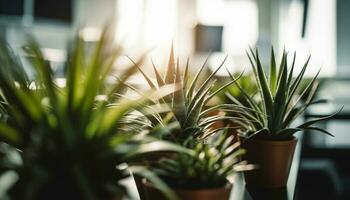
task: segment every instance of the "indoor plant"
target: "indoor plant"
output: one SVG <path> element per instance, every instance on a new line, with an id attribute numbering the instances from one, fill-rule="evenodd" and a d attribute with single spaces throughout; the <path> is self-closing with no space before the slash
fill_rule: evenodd
<path id="1" fill-rule="evenodd" d="M 158 135 L 158 138 L 174 142 L 184 147 L 191 149 L 196 149 L 196 153 L 195 157 L 186 157 L 180 154 L 162 155 L 153 158 L 151 162 L 151 166 L 155 165 L 162 158 L 170 160 L 176 158 L 173 162 L 181 162 L 182 159 L 196 159 L 201 152 L 205 150 L 203 146 L 205 142 L 224 129 L 226 127 L 220 127 L 216 128 L 212 126 L 215 122 L 235 117 L 210 114 L 221 109 L 221 106 L 207 106 L 208 102 L 226 87 L 232 84 L 235 80 L 231 80 L 214 90 L 215 76 L 216 73 L 224 64 L 226 57 L 217 69 L 207 76 L 202 75 L 207 62 L 206 60 L 194 76 L 191 81 L 189 72 L 190 64 L 188 59 L 185 65 L 183 73 L 181 72 L 179 59 L 175 62 L 173 50 L 172 47 L 165 76 L 162 76 L 153 64 L 153 67 L 157 83 L 154 83 L 150 77 L 140 69 L 141 72 L 150 88 L 157 89 L 168 84 L 173 84 L 174 91 L 155 102 L 149 101 L 151 106 L 160 108 L 156 119 L 151 115 L 144 114 L 149 117 L 149 120 L 154 123 L 164 124 L 170 130 L 161 135 Z M 136 181 L 139 185 L 138 189 L 144 199 L 144 188 L 138 179 Z M 203 181 L 202 190 L 206 185 L 210 189 L 210 182 Z M 205 160 L 200 167 L 205 168 L 205 164 L 213 161 Z M 142 92 L 134 88 L 136 92 L 142 95 Z M 199 82 L 202 76 L 204 77 L 204 82 Z M 169 177 L 163 176 L 165 183 Z M 190 193 L 196 193 L 196 190 L 189 190 Z M 230 105 L 230 108 L 233 109 L 238 106 Z M 204 170 L 201 175 L 197 173 L 197 176 L 205 175 Z M 141 109 L 140 110 L 143 114 L 145 111 Z M 152 195 L 151 199 L 157 198 Z M 163 121 L 169 122 L 166 125 Z M 169 185 L 174 187 L 174 184 Z M 177 164 L 182 165 L 182 163 Z"/>
<path id="2" fill-rule="evenodd" d="M 244 150 L 239 148 L 239 143 L 232 144 L 233 138 L 234 136 L 227 137 L 226 131 L 218 137 L 213 139 L 210 143 L 205 143 L 194 141 L 190 142 L 193 150 L 195 154 L 190 154 L 176 153 L 173 158 L 163 158 L 153 169 L 157 174 L 160 177 L 171 187 L 179 198 L 183 200 L 198 200 L 213 199 L 228 200 L 232 189 L 232 183 L 228 180 L 238 171 L 242 171 L 251 168 L 246 162 L 240 160 L 240 156 L 244 154 Z M 150 183 L 144 180 L 144 186 L 146 193 L 147 199 L 158 200 L 165 199 L 164 195 Z"/>
<path id="3" fill-rule="evenodd" d="M 114 62 L 121 52 L 119 47 L 111 50 L 108 45 L 108 38 L 105 30 L 91 53 L 87 53 L 83 39 L 78 36 L 74 42 L 74 47 L 69 55 L 66 67 L 65 82 L 63 86 L 57 84 L 50 66 L 45 60 L 39 47 L 35 40 L 30 39 L 24 49 L 31 63 L 28 67 L 35 72 L 35 78 L 32 82 L 25 78 L 22 65 L 18 63 L 8 48 L 1 42 L 0 57 L 0 83 L 2 103 L 2 115 L 6 116 L 4 120 L 0 121 L 0 140 L 10 145 L 12 152 L 19 156 L 21 161 L 2 159 L 0 168 L 2 172 L 15 172 L 18 178 L 7 193 L 13 199 L 119 199 L 126 194 L 125 188 L 118 181 L 129 176 L 128 168 L 115 167 L 124 164 L 137 155 L 159 150 L 170 151 L 177 150 L 190 153 L 190 151 L 173 144 L 147 137 L 143 134 L 135 135 L 143 124 L 126 116 L 137 107 L 142 107 L 145 98 L 131 101 L 115 94 L 125 89 L 124 81 L 137 70 L 134 64 L 120 75 L 119 81 L 109 86 L 107 80 L 111 73 Z M 158 179 L 147 173 L 148 179 L 158 181 L 157 185 L 166 190 L 167 186 L 162 186 Z M 134 172 L 143 173 L 147 172 L 137 167 Z M 152 99 L 152 93 L 146 97 Z M 133 126 L 131 130 L 128 125 Z M 171 195 L 171 190 L 167 194 Z"/>
<path id="4" fill-rule="evenodd" d="M 228 81 L 220 86 L 215 88 L 216 79 L 215 75 L 224 64 L 227 58 L 227 56 L 221 63 L 212 73 L 207 76 L 202 75 L 209 57 L 205 61 L 191 80 L 189 71 L 190 65 L 189 59 L 188 58 L 182 73 L 181 71 L 179 58 L 175 63 L 173 48 L 172 47 L 167 68 L 164 76 L 163 77 L 152 62 L 157 83 L 153 83 L 151 78 L 139 68 L 146 81 L 152 89 L 156 90 L 161 87 L 168 84 L 173 84 L 174 89 L 170 94 L 165 96 L 158 101 L 154 102 L 150 101 L 150 105 L 166 108 L 158 112 L 159 119 L 154 119 L 154 115 L 148 115 L 151 122 L 157 124 L 164 120 L 170 122 L 177 122 L 178 126 L 169 131 L 167 135 L 159 136 L 163 139 L 173 141 L 185 145 L 187 140 L 197 139 L 201 140 L 205 139 L 218 131 L 223 129 L 225 127 L 221 127 L 214 129 L 211 125 L 218 121 L 221 121 L 225 119 L 235 118 L 235 117 L 216 115 L 212 116 L 211 113 L 221 109 L 221 106 L 216 106 L 208 107 L 207 105 L 210 100 L 214 98 L 217 94 L 236 81 L 236 79 Z M 229 105 L 231 109 L 241 106 Z M 204 81 L 200 82 L 201 75 Z M 142 95 L 142 92 L 138 91 L 137 92 Z"/>
<path id="5" fill-rule="evenodd" d="M 300 71 L 294 79 L 293 77 L 295 60 L 296 54 L 294 54 L 292 63 L 289 70 L 288 65 L 287 53 L 284 51 L 279 68 L 277 69 L 274 52 L 272 49 L 269 69 L 270 74 L 267 79 L 257 51 L 255 53 L 251 50 L 247 54 L 252 66 L 259 92 L 255 95 L 251 96 L 246 93 L 238 83 L 235 84 L 242 92 L 247 103 L 247 108 L 243 109 L 238 113 L 244 121 L 240 121 L 241 127 L 240 135 L 243 140 L 241 145 L 248 150 L 246 156 L 247 161 L 253 164 L 258 164 L 258 169 L 245 173 L 245 178 L 248 185 L 268 187 L 281 187 L 286 185 L 293 156 L 297 140 L 294 136 L 295 133 L 306 130 L 312 130 L 324 133 L 333 136 L 329 132 L 313 125 L 317 122 L 325 120 L 332 116 L 320 118 L 305 122 L 300 125 L 291 127 L 294 120 L 302 114 L 308 106 L 319 103 L 324 101 L 314 99 L 318 84 L 317 80 L 318 72 L 313 78 L 309 80 L 306 87 L 299 87 L 309 62 L 310 56 Z M 234 104 L 243 105 L 231 95 L 227 94 Z M 232 79 L 235 76 L 231 75 Z"/>

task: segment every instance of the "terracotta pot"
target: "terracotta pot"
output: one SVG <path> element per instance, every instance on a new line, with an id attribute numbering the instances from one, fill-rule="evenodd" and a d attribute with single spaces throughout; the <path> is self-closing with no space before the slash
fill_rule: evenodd
<path id="1" fill-rule="evenodd" d="M 244 172 L 245 180 L 248 186 L 264 187 L 269 188 L 284 187 L 286 186 L 293 157 L 297 140 L 295 137 L 294 139 L 285 141 L 273 141 L 253 139 L 247 140 L 241 146 L 246 149 L 247 153 L 243 158 L 252 164 L 257 164 L 257 169 L 250 171 Z"/>
<path id="2" fill-rule="evenodd" d="M 226 186 L 220 188 L 206 189 L 188 189 L 190 190 L 184 189 L 173 189 L 173 190 L 178 197 L 182 200 L 229 200 L 231 189 L 232 191 L 232 186 L 231 184 L 227 184 Z M 144 186 L 146 195 L 147 196 L 146 200 L 165 200 L 166 198 L 164 195 L 151 184 L 147 182 L 143 181 Z"/>

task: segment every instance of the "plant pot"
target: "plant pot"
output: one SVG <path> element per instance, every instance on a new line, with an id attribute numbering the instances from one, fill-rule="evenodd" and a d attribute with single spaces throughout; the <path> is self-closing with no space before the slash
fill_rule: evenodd
<path id="1" fill-rule="evenodd" d="M 173 190 L 180 200 L 229 200 L 231 189 L 232 191 L 232 184 L 228 184 L 223 187 L 219 188 L 201 189 L 173 189 Z M 147 199 L 148 200 L 165 200 L 166 198 L 163 194 L 150 183 L 145 181 L 143 181 L 145 191 Z"/>
<path id="2" fill-rule="evenodd" d="M 257 164 L 257 169 L 249 171 L 244 172 L 245 179 L 247 186 L 260 187 L 273 188 L 286 186 L 293 157 L 297 141 L 296 137 L 291 140 L 283 141 L 273 141 L 253 139 L 247 140 L 241 146 L 246 149 L 247 153 L 244 157 L 249 163 L 253 164 Z"/>

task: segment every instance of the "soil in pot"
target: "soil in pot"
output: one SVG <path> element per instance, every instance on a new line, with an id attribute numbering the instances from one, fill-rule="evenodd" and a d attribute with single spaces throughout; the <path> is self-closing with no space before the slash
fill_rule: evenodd
<path id="1" fill-rule="evenodd" d="M 228 184 L 224 186 L 219 188 L 201 189 L 173 189 L 173 190 L 178 197 L 182 200 L 229 200 L 231 189 L 232 191 L 232 185 Z M 166 198 L 163 194 L 150 183 L 143 180 L 143 183 L 147 200 L 165 200 Z"/>
<path id="2" fill-rule="evenodd" d="M 296 138 L 292 138 L 294 139 L 283 141 L 272 141 L 255 139 L 245 140 L 241 146 L 248 151 L 244 157 L 249 163 L 253 164 L 257 164 L 257 169 L 249 171 L 244 172 L 245 179 L 247 186 L 260 187 L 273 188 L 286 186 L 293 157 L 297 140 Z"/>

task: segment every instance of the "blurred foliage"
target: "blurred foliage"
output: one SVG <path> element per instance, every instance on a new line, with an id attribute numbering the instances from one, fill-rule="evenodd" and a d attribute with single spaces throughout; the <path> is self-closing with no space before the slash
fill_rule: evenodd
<path id="1" fill-rule="evenodd" d="M 181 151 L 185 153 L 192 152 L 173 144 L 148 137 L 146 132 L 140 133 L 147 124 L 132 116 L 134 110 L 144 106 L 149 99 L 156 101 L 158 97 L 151 91 L 145 97 L 133 100 L 127 99 L 118 94 L 125 90 L 125 81 L 137 71 L 137 65 L 132 65 L 119 75 L 116 82 L 112 84 L 107 82 L 112 75 L 115 60 L 120 57 L 123 49 L 119 46 L 110 46 L 111 42 L 105 29 L 100 39 L 90 51 L 86 51 L 86 44 L 79 35 L 74 41 L 74 47 L 69 51 L 65 77 L 66 81 L 64 87 L 57 85 L 51 66 L 45 59 L 38 44 L 33 38 L 29 38 L 24 49 L 25 54 L 30 63 L 30 68 L 35 74 L 35 79 L 30 82 L 19 60 L 2 39 L 0 43 L 0 75 L 1 105 L 0 138 L 2 142 L 7 144 L 9 151 L 4 153 L 18 155 L 20 159 L 16 161 L 9 159 L 1 158 L 0 167 L 2 173 L 15 172 L 18 178 L 10 188 L 8 194 L 11 199 L 29 200 L 46 199 L 111 199 L 125 195 L 127 190 L 118 181 L 129 176 L 129 171 L 123 165 L 137 155 L 157 151 Z M 170 196 L 170 192 L 166 187 L 162 187 Z M 153 132 L 162 131 L 161 127 L 157 128 Z M 142 63 L 142 58 L 136 62 Z"/>

